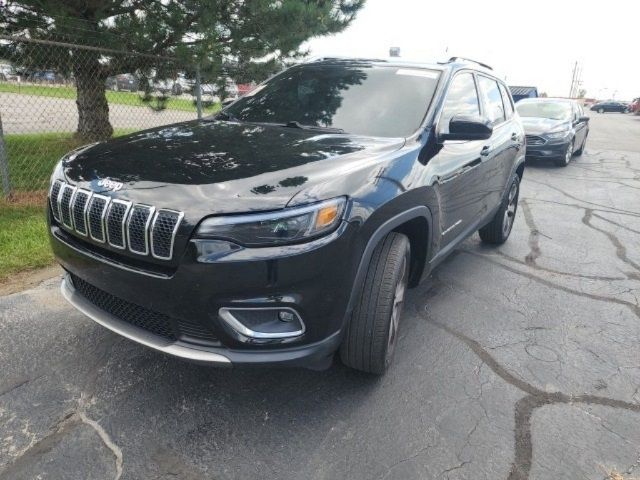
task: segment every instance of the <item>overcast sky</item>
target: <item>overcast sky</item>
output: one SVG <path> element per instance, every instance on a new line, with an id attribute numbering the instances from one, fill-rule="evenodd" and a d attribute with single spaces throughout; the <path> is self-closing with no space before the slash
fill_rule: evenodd
<path id="1" fill-rule="evenodd" d="M 577 60 L 582 67 L 582 81 L 588 97 L 630 100 L 640 95 L 640 0 L 614 0 L 598 1 L 556 0 L 502 1 L 454 0 L 444 1 L 422 0 L 368 0 L 350 27 L 341 33 L 330 37 L 316 38 L 307 43 L 311 56 L 351 56 L 387 58 L 390 46 L 400 47 L 402 59 L 422 61 L 444 60 L 454 55 L 472 58 L 488 63 L 511 85 L 532 85 L 552 96 L 565 96 L 569 94 L 573 66 Z"/>

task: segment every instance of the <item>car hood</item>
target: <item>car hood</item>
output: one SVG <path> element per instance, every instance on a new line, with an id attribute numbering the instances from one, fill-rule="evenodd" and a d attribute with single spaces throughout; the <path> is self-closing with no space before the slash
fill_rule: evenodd
<path id="1" fill-rule="evenodd" d="M 569 126 L 569 122 L 565 120 L 558 120 L 536 117 L 520 117 L 524 128 L 527 135 L 541 135 L 552 131 L 561 129 L 564 126 Z"/>
<path id="2" fill-rule="evenodd" d="M 183 211 L 193 218 L 204 215 L 278 209 L 284 207 L 301 190 L 314 187 L 372 162 L 372 157 L 400 149 L 404 144 L 404 138 L 379 138 L 340 134 L 324 134 L 320 131 L 219 121 L 205 120 L 171 125 L 140 132 L 101 143 L 73 152 L 63 159 L 61 168 L 67 181 L 80 187 L 139 203 Z M 104 178 L 123 183 L 122 188 L 115 192 L 108 192 L 97 183 Z"/>

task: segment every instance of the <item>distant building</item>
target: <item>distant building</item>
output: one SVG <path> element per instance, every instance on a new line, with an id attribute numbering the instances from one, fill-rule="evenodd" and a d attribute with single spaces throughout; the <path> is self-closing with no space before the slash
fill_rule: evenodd
<path id="1" fill-rule="evenodd" d="M 539 96 L 538 91 L 536 87 L 526 86 L 509 86 L 512 95 L 515 102 L 525 98 L 536 98 Z"/>

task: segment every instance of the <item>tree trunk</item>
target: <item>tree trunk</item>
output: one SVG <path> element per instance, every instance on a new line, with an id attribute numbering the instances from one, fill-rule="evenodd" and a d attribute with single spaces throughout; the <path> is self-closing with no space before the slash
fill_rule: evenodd
<path id="1" fill-rule="evenodd" d="M 113 135 L 113 129 L 109 120 L 109 108 L 106 97 L 105 78 L 102 67 L 99 62 L 97 53 L 90 51 L 78 52 L 79 56 L 74 67 L 74 72 L 77 90 L 78 126 L 76 136 L 88 142 L 108 139 Z"/>

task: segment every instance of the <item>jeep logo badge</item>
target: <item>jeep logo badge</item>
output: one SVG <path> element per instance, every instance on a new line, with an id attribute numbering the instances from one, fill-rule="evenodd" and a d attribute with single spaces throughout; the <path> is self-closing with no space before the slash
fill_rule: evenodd
<path id="1" fill-rule="evenodd" d="M 97 183 L 97 185 L 111 191 L 118 191 L 123 187 L 123 183 L 115 181 L 112 180 L 108 178 L 103 178 L 105 179 L 100 179 Z"/>

